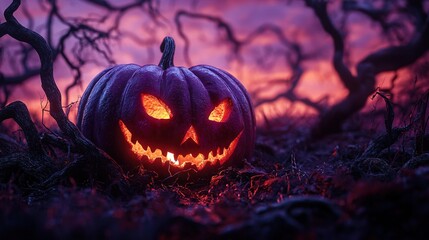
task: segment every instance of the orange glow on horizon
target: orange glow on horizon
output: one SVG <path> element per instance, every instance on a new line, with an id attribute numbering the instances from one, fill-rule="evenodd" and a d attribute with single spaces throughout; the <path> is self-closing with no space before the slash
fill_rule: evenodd
<path id="1" fill-rule="evenodd" d="M 294 93 L 298 96 L 317 102 L 323 99 L 323 103 L 328 108 L 342 100 L 348 94 L 332 65 L 333 46 L 330 38 L 321 27 L 313 13 L 299 1 L 293 1 L 289 4 L 273 1 L 228 1 L 220 5 L 210 1 L 200 1 L 196 4 L 190 0 L 177 5 L 164 2 L 159 5 L 166 24 L 160 27 L 151 17 L 138 11 L 130 11 L 125 14 L 119 28 L 124 34 L 108 44 L 111 49 L 111 58 L 118 64 L 134 63 L 141 65 L 158 63 L 161 56 L 159 46 L 163 37 L 167 35 L 174 37 L 176 42 L 175 65 L 189 67 L 199 64 L 207 64 L 225 70 L 240 80 L 252 97 L 252 102 L 256 103 L 262 99 L 269 99 L 286 92 L 290 85 L 287 81 L 293 74 L 292 66 L 283 59 L 287 55 L 294 57 L 293 51 L 283 44 L 274 32 L 268 31 L 254 38 L 240 49 L 239 59 L 232 52 L 231 44 L 225 40 L 225 36 L 213 22 L 188 18 L 182 18 L 183 29 L 190 42 L 189 51 L 190 62 L 188 63 L 184 54 L 185 42 L 180 36 L 174 24 L 175 15 L 178 9 L 217 16 L 229 23 L 238 40 L 246 40 L 249 35 L 261 26 L 267 24 L 277 25 L 287 40 L 299 44 L 305 59 L 301 65 L 304 72 Z M 346 46 L 349 53 L 347 61 L 353 74 L 357 63 L 371 52 L 390 45 L 389 41 L 382 37 L 383 30 L 363 15 L 351 14 L 346 24 L 348 29 Z M 87 48 L 84 53 L 98 61 L 90 61 L 81 68 L 82 76 L 82 84 L 72 89 L 69 96 L 69 102 L 65 102 L 65 90 L 73 80 L 73 74 L 62 60 L 56 61 L 54 66 L 56 82 L 62 94 L 63 107 L 79 100 L 90 81 L 100 72 L 112 64 Z M 38 76 L 12 89 L 8 103 L 18 100 L 23 101 L 28 107 L 35 121 L 43 122 L 47 127 L 55 127 L 55 122 L 46 110 L 42 118 L 42 110 L 46 96 L 40 85 L 40 77 Z M 264 124 L 264 120 L 287 116 L 296 117 L 310 113 L 315 116 L 319 114 L 315 110 L 299 101 L 292 102 L 285 98 L 280 99 L 257 106 L 255 112 L 262 117 L 257 117 L 257 126 Z M 62 12 L 69 18 L 84 18 L 98 12 L 100 9 L 88 3 L 60 1 Z M 152 107 L 144 108 L 149 115 L 157 119 L 171 119 L 173 114 L 166 104 L 154 97 Z M 35 29 L 43 29 L 48 12 L 37 4 L 26 2 L 35 20 Z M 0 69 L 7 76 L 19 73 L 22 69 L 14 65 L 19 59 L 8 51 Z M 210 115 L 209 120 L 223 122 L 228 118 L 228 113 L 218 105 Z M 394 91 L 400 91 L 400 86 L 414 75 L 405 67 L 399 74 Z M 387 73 L 377 76 L 378 81 L 376 87 L 390 86 L 390 78 Z M 71 121 L 76 121 L 77 103 L 70 110 L 64 107 Z M 115 19 L 110 17 L 96 28 L 104 31 Z M 5 50 L 10 49 L 9 42 L 14 40 L 6 36 L 2 39 Z M 54 22 L 54 32 L 60 34 L 65 27 Z M 16 17 L 25 23 L 27 17 L 20 11 L 16 11 Z M 10 1 L 0 1 L 1 11 L 6 8 Z M 271 83 L 276 79 L 285 79 L 285 83 L 277 84 Z M 332 12 L 341 11 L 337 5 L 332 4 Z M 371 110 L 374 104 L 370 104 L 364 110 Z M 71 44 L 64 47 L 72 52 Z M 39 60 L 32 63 L 37 65 Z"/>

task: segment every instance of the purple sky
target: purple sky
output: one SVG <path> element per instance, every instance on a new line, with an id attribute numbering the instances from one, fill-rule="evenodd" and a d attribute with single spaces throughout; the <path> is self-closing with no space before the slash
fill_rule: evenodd
<path id="1" fill-rule="evenodd" d="M 318 99 L 327 94 L 330 105 L 344 96 L 345 92 L 333 70 L 330 60 L 332 56 L 332 41 L 323 31 L 312 11 L 305 7 L 303 1 L 291 1 L 290 5 L 282 1 L 241 0 L 237 1 L 203 1 L 191 0 L 177 1 L 160 1 L 160 12 L 162 16 L 157 23 L 141 10 L 134 10 L 126 14 L 120 26 L 121 31 L 133 33 L 149 43 L 143 46 L 127 37 L 109 43 L 113 53 L 113 59 L 118 63 L 157 64 L 160 58 L 159 45 L 164 36 L 169 35 L 177 40 L 175 65 L 190 67 L 186 64 L 183 53 L 184 43 L 178 34 L 174 21 L 175 13 L 181 9 L 194 12 L 204 13 L 220 17 L 232 25 L 238 39 L 243 39 L 255 29 L 264 24 L 275 24 L 281 27 L 286 37 L 291 41 L 300 43 L 305 54 L 312 56 L 312 60 L 305 61 L 303 65 L 305 72 L 296 93 L 314 99 Z M 221 41 L 225 38 L 218 30 L 214 24 L 206 21 L 184 18 L 183 23 L 187 35 L 191 41 L 190 54 L 192 64 L 208 64 L 227 70 L 234 75 L 251 91 L 265 84 L 266 80 L 280 78 L 287 78 L 291 73 L 282 56 L 276 53 L 286 50 L 279 43 L 273 34 L 266 34 L 256 39 L 249 45 L 243 48 L 241 61 L 231 55 L 231 45 Z M 380 36 L 380 29 L 368 19 L 357 14 L 351 14 L 348 19 L 349 31 L 347 45 L 350 49 L 350 62 L 352 66 L 369 52 L 378 49 L 386 44 Z M 13 94 L 11 101 L 25 97 L 25 101 L 36 116 L 40 117 L 41 107 L 41 100 L 44 96 L 39 79 L 35 78 Z M 103 11 L 80 1 L 65 1 L 59 1 L 62 14 L 72 17 L 99 16 Z M 268 114 L 286 112 L 294 114 L 311 113 L 308 109 L 299 104 L 292 105 L 283 99 L 272 104 L 259 107 L 258 112 L 264 111 Z M 89 64 L 83 68 L 83 86 L 73 89 L 70 101 L 77 101 L 92 78 L 110 64 L 102 60 L 100 65 Z M 61 61 L 55 64 L 55 77 L 62 92 L 73 77 Z M 36 29 L 41 29 L 40 25 L 46 20 L 46 12 L 40 9 L 40 5 L 35 1 L 26 0 L 31 13 L 35 17 Z M 267 96 L 278 93 L 286 88 L 280 86 L 269 88 L 262 96 Z M 20 9 L 15 16 L 25 25 L 28 24 Z M 3 37 L 0 41 L 1 46 L 8 46 L 12 39 Z M 10 67 L 5 62 L 0 68 L 4 73 L 10 73 Z M 0 2 L 0 10 L 3 12 L 10 1 L 6 0 Z M 56 31 L 60 34 L 64 27 L 56 23 Z M 384 75 L 379 77 L 381 86 L 389 75 Z M 331 14 L 336 21 L 342 18 L 341 14 Z M 335 12 L 338 4 L 332 4 L 330 11 Z M 76 108 L 74 108 L 71 116 L 73 120 Z M 106 25 L 113 20 L 108 18 Z M 400 73 L 406 75 L 406 70 Z M 265 61 L 266 65 L 259 62 Z"/>

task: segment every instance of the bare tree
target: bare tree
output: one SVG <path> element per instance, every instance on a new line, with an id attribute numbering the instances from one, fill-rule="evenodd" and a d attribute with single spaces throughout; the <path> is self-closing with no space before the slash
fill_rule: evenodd
<path id="1" fill-rule="evenodd" d="M 111 41 L 118 40 L 123 36 L 130 36 L 141 43 L 145 42 L 131 33 L 121 31 L 119 27 L 122 19 L 128 12 L 134 9 L 139 9 L 143 12 L 149 14 L 154 20 L 159 16 L 157 6 L 150 0 L 137 0 L 122 4 L 113 4 L 108 1 L 90 0 L 85 0 L 85 2 L 96 6 L 103 10 L 101 15 L 88 17 L 68 17 L 63 13 L 58 5 L 58 0 L 39 1 L 42 8 L 47 12 L 44 26 L 42 28 L 49 46 L 53 51 L 53 61 L 63 60 L 68 68 L 73 73 L 73 81 L 69 83 L 65 90 L 65 103 L 70 104 L 69 93 L 72 88 L 81 85 L 82 69 L 83 66 L 97 59 L 111 64 L 115 63 L 109 45 Z M 4 106 L 7 102 L 9 96 L 13 89 L 29 79 L 38 75 L 40 71 L 40 66 L 34 64 L 34 58 L 32 57 L 35 53 L 33 47 L 17 42 L 6 42 L 7 48 L 15 49 L 11 46 L 16 45 L 17 51 L 12 53 L 0 55 L 2 62 L 9 61 L 9 66 L 13 67 L 16 66 L 13 75 L 8 75 L 0 74 L 0 87 L 2 88 L 4 96 L 1 100 L 0 106 Z M 34 30 L 35 26 L 33 17 L 24 1 L 22 5 L 22 11 L 28 22 L 28 28 Z M 105 22 L 109 19 L 113 19 L 112 23 L 106 27 L 99 27 L 100 24 Z M 59 26 L 64 28 L 59 35 L 54 30 Z M 101 57 L 95 58 L 85 53 L 89 51 Z M 19 59 L 19 63 L 15 63 L 16 59 Z"/>
<path id="2" fill-rule="evenodd" d="M 395 24 L 387 22 L 388 15 L 397 10 L 403 12 L 405 17 L 413 20 L 414 30 L 411 34 L 408 41 L 402 40 L 402 36 L 399 37 L 400 42 L 404 43 L 387 47 L 371 53 L 360 61 L 357 65 L 357 74 L 353 75 L 348 67 L 344 62 L 344 55 L 345 47 L 343 35 L 334 24 L 330 18 L 327 9 L 328 1 L 314 0 L 306 0 L 306 4 L 312 9 L 319 20 L 324 30 L 332 38 L 334 49 L 333 65 L 348 93 L 346 97 L 330 108 L 322 115 L 318 124 L 313 131 L 314 136 L 322 136 L 326 134 L 339 131 L 342 125 L 346 119 L 363 108 L 367 99 L 375 90 L 376 79 L 377 75 L 383 72 L 394 71 L 411 64 L 418 60 L 429 48 L 429 20 L 427 15 L 423 9 L 423 1 L 409 0 L 404 7 L 401 8 L 396 5 L 397 1 L 386 1 L 382 9 L 377 9 L 368 2 L 363 5 L 356 1 L 344 1 L 343 8 L 348 11 L 358 11 L 365 14 L 380 23 L 385 31 L 389 33 L 396 30 Z"/>
<path id="3" fill-rule="evenodd" d="M 298 96 L 295 92 L 304 71 L 302 67 L 302 62 L 311 57 L 303 53 L 302 48 L 299 43 L 292 41 L 286 37 L 281 27 L 274 24 L 264 24 L 258 27 L 253 31 L 242 39 L 237 37 L 231 24 L 221 18 L 205 14 L 188 12 L 188 11 L 181 10 L 176 13 L 175 21 L 179 34 L 185 43 L 184 52 L 185 58 L 188 65 L 192 65 L 189 55 L 190 41 L 187 36 L 181 21 L 185 17 L 200 20 L 208 21 L 214 23 L 224 35 L 223 41 L 227 43 L 231 46 L 231 51 L 241 62 L 241 53 L 242 49 L 252 44 L 253 41 L 259 37 L 269 34 L 274 34 L 276 38 L 286 50 L 282 54 L 286 62 L 293 71 L 289 79 L 276 79 L 268 80 L 266 87 L 261 87 L 253 91 L 251 94 L 256 100 L 253 106 L 257 107 L 265 103 L 271 103 L 281 98 L 285 98 L 292 102 L 300 102 L 314 109 L 318 112 L 322 112 L 324 110 L 324 106 L 320 103 L 323 99 L 317 102 L 315 102 L 305 97 Z M 279 84 L 288 86 L 287 91 L 279 95 L 267 98 L 260 98 L 259 95 L 274 85 L 278 85 Z"/>
<path id="4" fill-rule="evenodd" d="M 328 10 L 329 1 L 323 0 L 305 0 L 306 5 L 313 10 L 323 29 L 331 38 L 334 50 L 332 62 L 335 70 L 348 93 L 346 97 L 330 107 L 323 103 L 326 96 L 315 102 L 304 96 L 298 96 L 295 92 L 304 71 L 303 62 L 314 57 L 304 53 L 299 42 L 295 42 L 288 39 L 283 32 L 282 27 L 270 24 L 260 26 L 247 36 L 242 39 L 238 38 L 231 24 L 219 17 L 204 14 L 181 11 L 177 11 L 175 20 L 179 33 L 185 43 L 185 57 L 190 65 L 190 59 L 188 55 L 190 41 L 186 35 L 181 21 L 184 17 L 212 22 L 216 25 L 223 34 L 225 43 L 230 44 L 232 53 L 236 54 L 239 60 L 241 51 L 244 47 L 250 45 L 255 38 L 266 33 L 274 33 L 277 39 L 288 51 L 283 52 L 286 62 L 292 71 L 291 76 L 287 79 L 278 79 L 268 80 L 266 86 L 255 90 L 252 94 L 256 100 L 255 106 L 276 101 L 282 97 L 292 102 L 298 101 L 316 110 L 320 114 L 319 122 L 313 127 L 312 136 L 319 137 L 340 131 L 343 124 L 349 117 L 363 108 L 369 96 L 375 92 L 377 75 L 384 72 L 396 71 L 415 62 L 425 54 L 429 47 L 429 21 L 422 0 L 409 0 L 404 3 L 400 1 L 382 1 L 381 6 L 377 6 L 371 1 L 362 0 L 358 1 L 351 0 L 342 2 L 341 7 L 346 17 L 354 11 L 362 14 L 381 26 L 382 32 L 389 42 L 390 46 L 370 53 L 356 64 L 357 74 L 352 74 L 351 67 L 347 60 L 347 54 L 345 32 L 347 31 L 345 22 L 347 18 L 338 27 L 331 19 Z M 258 97 L 259 93 L 264 92 L 268 88 L 279 84 L 286 85 L 286 90 L 280 94 L 267 98 Z M 391 80 L 393 85 L 397 79 L 396 73 Z M 412 25 L 411 29 L 408 23 Z"/>

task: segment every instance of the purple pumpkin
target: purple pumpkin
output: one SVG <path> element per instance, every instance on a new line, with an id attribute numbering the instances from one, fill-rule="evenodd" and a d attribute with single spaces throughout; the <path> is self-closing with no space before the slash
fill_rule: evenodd
<path id="1" fill-rule="evenodd" d="M 222 165 L 231 164 L 251 155 L 255 139 L 255 117 L 249 97 L 245 89 L 235 77 L 220 69 L 206 65 L 200 65 L 189 68 L 175 67 L 173 63 L 175 44 L 171 37 L 166 37 L 161 45 L 162 57 L 159 65 L 147 65 L 141 66 L 133 64 L 117 65 L 98 74 L 85 91 L 79 105 L 77 125 L 84 135 L 109 154 L 125 167 L 142 166 L 148 169 L 154 169 L 159 173 L 174 172 L 191 168 L 200 171 L 213 170 Z"/>

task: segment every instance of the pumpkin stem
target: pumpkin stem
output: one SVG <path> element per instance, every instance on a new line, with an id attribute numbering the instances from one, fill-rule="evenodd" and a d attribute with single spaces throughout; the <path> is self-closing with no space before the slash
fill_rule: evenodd
<path id="1" fill-rule="evenodd" d="M 159 66 L 165 70 L 170 67 L 174 66 L 174 62 L 173 62 L 175 50 L 175 43 L 173 38 L 168 36 L 164 38 L 162 44 L 160 45 L 160 49 L 162 53 L 163 53 L 160 61 Z"/>

